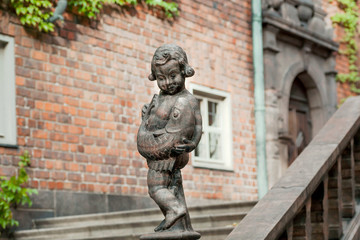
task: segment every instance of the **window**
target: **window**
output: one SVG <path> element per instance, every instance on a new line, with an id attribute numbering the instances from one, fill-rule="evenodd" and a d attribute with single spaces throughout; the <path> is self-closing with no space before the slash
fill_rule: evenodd
<path id="1" fill-rule="evenodd" d="M 16 124 L 15 101 L 15 69 L 14 62 L 15 64 L 14 55 L 14 39 L 8 36 L 0 35 L 0 145 L 16 145 Z"/>
<path id="2" fill-rule="evenodd" d="M 232 155 L 233 151 L 232 146 L 232 136 L 231 107 L 230 94 L 225 92 L 198 85 L 192 84 L 190 88 L 194 96 L 198 99 L 202 116 L 203 132 L 201 140 L 197 148 L 192 152 L 193 166 L 199 167 L 228 170 L 232 170 Z"/>

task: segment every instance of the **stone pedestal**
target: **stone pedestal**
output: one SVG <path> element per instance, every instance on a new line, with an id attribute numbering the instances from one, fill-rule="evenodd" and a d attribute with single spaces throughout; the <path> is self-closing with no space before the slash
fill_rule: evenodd
<path id="1" fill-rule="evenodd" d="M 186 240 L 193 240 L 200 239 L 201 235 L 198 233 L 194 231 L 167 231 L 165 232 L 160 232 L 143 235 L 140 238 L 140 240 L 173 240 L 177 239 Z"/>

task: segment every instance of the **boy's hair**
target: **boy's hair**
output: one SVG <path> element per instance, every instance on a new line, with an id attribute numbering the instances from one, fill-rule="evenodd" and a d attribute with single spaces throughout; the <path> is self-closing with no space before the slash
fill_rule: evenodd
<path id="1" fill-rule="evenodd" d="M 151 73 L 148 77 L 148 79 L 152 81 L 156 80 L 156 76 L 155 71 L 156 66 L 163 65 L 165 64 L 172 59 L 177 61 L 179 64 L 182 73 L 184 77 L 189 77 L 193 76 L 195 72 L 194 70 L 188 63 L 187 57 L 185 51 L 180 47 L 174 44 L 165 44 L 161 46 L 155 51 L 151 64 Z"/>

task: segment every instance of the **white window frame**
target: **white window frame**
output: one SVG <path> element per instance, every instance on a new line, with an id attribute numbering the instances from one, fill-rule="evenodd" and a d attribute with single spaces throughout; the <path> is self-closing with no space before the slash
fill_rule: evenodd
<path id="1" fill-rule="evenodd" d="M 16 106 L 15 83 L 15 68 L 14 45 L 14 38 L 0 34 L 0 146 L 17 146 L 16 121 Z"/>
<path id="2" fill-rule="evenodd" d="M 205 158 L 195 157 L 195 149 L 192 153 L 192 163 L 194 167 L 199 167 L 204 168 L 233 171 L 233 152 L 232 129 L 231 93 L 230 93 L 196 84 L 190 84 L 189 91 L 198 99 L 202 99 L 203 105 L 201 108 L 202 119 L 203 123 L 203 134 L 202 139 L 199 145 L 202 143 L 206 147 L 205 151 L 207 156 Z M 215 161 L 210 159 L 209 154 L 209 146 L 208 133 L 210 132 L 222 133 L 220 138 L 221 144 L 220 161 Z M 210 100 L 217 103 L 218 105 L 219 123 L 219 127 L 208 126 L 208 118 L 207 101 Z"/>

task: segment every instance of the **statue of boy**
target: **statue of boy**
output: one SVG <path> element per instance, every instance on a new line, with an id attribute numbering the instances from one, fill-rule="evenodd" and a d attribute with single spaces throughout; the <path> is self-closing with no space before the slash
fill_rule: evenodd
<path id="1" fill-rule="evenodd" d="M 199 239 L 201 235 L 193 231 L 186 205 L 182 184 L 181 169 L 189 162 L 189 152 L 195 149 L 199 142 L 202 134 L 202 120 L 197 99 L 185 88 L 185 78 L 193 76 L 195 72 L 192 67 L 189 66 L 186 54 L 182 48 L 176 45 L 171 44 L 167 44 L 158 48 L 153 57 L 151 64 L 151 73 L 148 78 L 152 81 L 156 80 L 157 84 L 160 89 L 160 93 L 154 95 L 150 104 L 146 104 L 142 109 L 142 122 L 138 132 L 137 143 L 140 154 L 146 158 L 149 169 L 147 179 L 149 195 L 157 204 L 166 218 L 155 228 L 155 232 L 169 232 L 173 231 L 182 232 L 190 232 L 198 237 L 190 239 Z"/>

